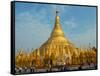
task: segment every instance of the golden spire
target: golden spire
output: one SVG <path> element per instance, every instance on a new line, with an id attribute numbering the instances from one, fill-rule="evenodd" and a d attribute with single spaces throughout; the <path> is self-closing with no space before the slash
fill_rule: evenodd
<path id="1" fill-rule="evenodd" d="M 64 36 L 64 34 L 61 27 L 60 22 L 60 17 L 58 15 L 59 11 L 56 11 L 56 12 L 55 25 L 53 30 L 51 34 L 51 38 L 52 37 Z"/>

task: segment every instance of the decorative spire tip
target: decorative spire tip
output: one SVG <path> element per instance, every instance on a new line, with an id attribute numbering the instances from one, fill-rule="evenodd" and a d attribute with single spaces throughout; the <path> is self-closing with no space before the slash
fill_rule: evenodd
<path id="1" fill-rule="evenodd" d="M 57 9 L 56 14 L 57 16 L 59 12 L 59 11 Z"/>

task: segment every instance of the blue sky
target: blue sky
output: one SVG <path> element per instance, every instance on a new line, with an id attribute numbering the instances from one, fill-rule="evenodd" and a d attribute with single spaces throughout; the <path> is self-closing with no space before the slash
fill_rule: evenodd
<path id="1" fill-rule="evenodd" d="M 16 50 L 20 48 L 24 48 L 26 50 L 35 49 L 41 46 L 50 36 L 50 34 L 54 26 L 55 18 L 55 11 L 58 10 L 59 10 L 59 14 L 62 28 L 67 39 L 68 39 L 74 44 L 78 47 L 88 47 L 90 42 L 90 46 L 96 46 L 96 9 L 95 7 L 91 7 L 75 6 L 61 5 L 57 5 L 51 4 L 53 5 L 48 4 L 44 4 L 26 3 L 22 3 L 16 2 L 15 7 L 15 46 Z"/>

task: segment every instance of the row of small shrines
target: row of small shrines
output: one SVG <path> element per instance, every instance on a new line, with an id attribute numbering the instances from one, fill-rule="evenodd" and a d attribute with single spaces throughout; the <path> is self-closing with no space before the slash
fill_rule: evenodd
<path id="1" fill-rule="evenodd" d="M 96 49 L 94 48 L 90 49 L 84 49 L 86 50 L 82 49 L 78 49 L 81 51 L 78 52 L 79 54 L 77 57 L 76 54 L 74 54 L 69 57 L 60 55 L 59 57 L 55 57 L 55 53 L 52 53 L 51 56 L 47 55 L 43 56 L 39 55 L 37 51 L 33 52 L 35 51 L 33 51 L 29 53 L 25 53 L 24 49 L 20 49 L 18 53 L 16 54 L 15 61 L 16 67 L 30 67 L 41 68 L 45 67 L 43 68 L 48 67 L 57 66 L 61 65 L 72 66 L 78 66 L 88 64 L 88 65 L 92 63 L 95 64 L 96 64 Z"/>

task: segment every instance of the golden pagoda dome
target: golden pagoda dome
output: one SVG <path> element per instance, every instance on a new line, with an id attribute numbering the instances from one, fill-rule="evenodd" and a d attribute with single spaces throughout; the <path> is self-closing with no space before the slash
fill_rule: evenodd
<path id="1" fill-rule="evenodd" d="M 58 14 L 60 12 L 56 11 L 56 14 L 54 27 L 52 31 L 50 36 L 47 41 L 43 44 L 41 46 L 39 49 L 40 57 L 45 58 L 45 56 L 52 57 L 52 54 L 54 54 L 54 58 L 57 60 L 62 59 L 61 61 L 66 61 L 66 59 L 70 58 L 69 60 L 71 60 L 71 56 L 74 54 L 76 55 L 77 54 L 76 47 L 71 43 L 70 42 L 67 38 L 66 39 L 60 23 L 60 18 Z M 60 59 L 57 59 L 58 58 Z"/>
<path id="2" fill-rule="evenodd" d="M 64 31 L 63 33 L 62 28 L 60 22 L 60 16 L 59 18 L 58 13 L 60 12 L 56 11 L 55 24 L 50 37 L 42 46 L 47 45 L 51 44 L 49 45 L 53 44 L 62 45 L 69 45 L 70 44 L 69 40 L 65 38 Z"/>

